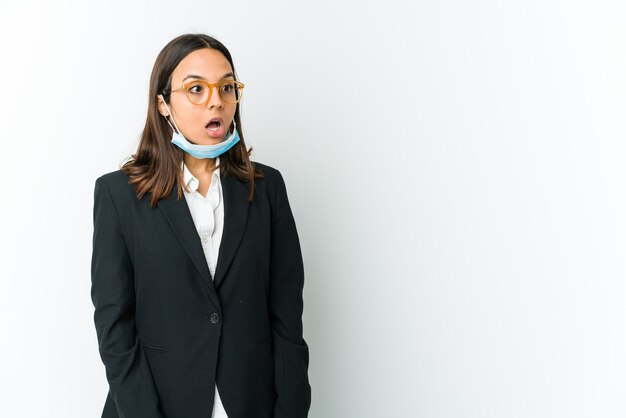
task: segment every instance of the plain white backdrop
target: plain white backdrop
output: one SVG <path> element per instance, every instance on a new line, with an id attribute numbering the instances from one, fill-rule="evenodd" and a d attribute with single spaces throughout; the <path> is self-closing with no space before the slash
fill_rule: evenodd
<path id="1" fill-rule="evenodd" d="M 305 260 L 305 338 L 310 348 L 311 418 L 416 417 L 435 418 L 626 417 L 626 168 L 626 4 L 617 0 L 535 0 L 325 1 L 179 1 L 3 1 L 0 5 L 1 157 L 0 280 L 0 410 L 4 417 L 99 418 L 108 388 L 97 346 L 90 295 L 90 268 L 94 182 L 99 175 L 114 170 L 135 150 L 145 118 L 149 74 L 158 52 L 171 39 L 186 32 L 203 32 L 219 38 L 231 51 L 240 80 L 247 84 L 241 111 L 244 131 L 255 160 L 274 166 L 284 174 Z"/>

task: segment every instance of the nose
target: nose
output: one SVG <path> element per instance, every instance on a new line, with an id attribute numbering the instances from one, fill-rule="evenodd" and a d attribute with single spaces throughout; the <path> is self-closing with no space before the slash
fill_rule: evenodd
<path id="1" fill-rule="evenodd" d="M 219 86 L 211 86 L 210 88 L 211 93 L 210 98 L 207 104 L 209 108 L 213 108 L 215 107 L 222 108 L 223 106 L 222 100 L 220 95 L 219 92 Z M 212 90 L 215 89 L 215 91 Z"/>

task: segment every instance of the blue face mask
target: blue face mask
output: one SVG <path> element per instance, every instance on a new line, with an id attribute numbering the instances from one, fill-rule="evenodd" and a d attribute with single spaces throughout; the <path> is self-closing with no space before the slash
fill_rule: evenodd
<path id="1" fill-rule="evenodd" d="M 218 144 L 210 145 L 204 145 L 194 144 L 190 142 L 181 134 L 175 121 L 172 115 L 172 119 L 176 128 L 174 129 L 167 118 L 166 119 L 173 131 L 171 142 L 176 145 L 184 151 L 196 158 L 201 159 L 210 158 L 214 158 L 226 152 L 236 144 L 240 139 L 236 128 L 236 124 L 233 118 L 232 122 L 233 128 L 233 132 L 225 138 L 225 140 Z M 172 114 L 162 96 L 160 96 L 168 111 L 171 117 Z"/>

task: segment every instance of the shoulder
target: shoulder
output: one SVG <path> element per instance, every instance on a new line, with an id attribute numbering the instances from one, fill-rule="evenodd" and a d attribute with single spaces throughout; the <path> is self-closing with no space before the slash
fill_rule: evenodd
<path id="1" fill-rule="evenodd" d="M 135 191 L 135 187 L 129 183 L 129 177 L 121 168 L 101 175 L 95 181 L 95 193 L 106 191 L 114 200 L 117 200 L 136 196 Z"/>
<path id="2" fill-rule="evenodd" d="M 253 166 L 263 172 L 263 177 L 262 181 L 267 184 L 268 189 L 271 194 L 275 193 L 277 189 L 284 188 L 284 180 L 282 175 L 280 171 L 276 168 L 261 162 L 256 161 L 252 161 Z"/>
<path id="3" fill-rule="evenodd" d="M 272 207 L 277 209 L 275 210 L 280 210 L 285 207 L 289 207 L 287 189 L 282 173 L 276 168 L 260 162 L 254 162 L 252 163 L 264 173 L 264 177 L 262 182 L 264 185 Z"/>
<path id="4" fill-rule="evenodd" d="M 128 177 L 121 168 L 116 170 L 106 173 L 99 176 L 96 180 L 96 182 L 100 182 L 105 183 L 108 185 L 113 185 L 123 183 L 121 182 L 128 183 Z"/>
<path id="5" fill-rule="evenodd" d="M 129 178 L 126 174 L 122 169 L 118 169 L 101 175 L 96 179 L 96 184 L 104 184 L 108 188 L 117 190 L 121 188 L 130 187 L 129 182 Z"/>
<path id="6" fill-rule="evenodd" d="M 270 181 L 275 179 L 281 175 L 278 169 L 264 163 L 256 161 L 252 161 L 253 166 L 258 169 L 264 173 L 264 176 L 268 177 Z"/>

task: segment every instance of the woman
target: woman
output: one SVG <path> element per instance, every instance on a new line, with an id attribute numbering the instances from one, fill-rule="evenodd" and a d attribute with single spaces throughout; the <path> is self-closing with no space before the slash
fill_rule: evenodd
<path id="1" fill-rule="evenodd" d="M 95 184 L 91 297 L 95 308 L 94 318 L 100 351 L 110 389 L 101 416 L 107 418 L 283 417 L 288 418 L 307 417 L 310 402 L 308 375 L 309 351 L 302 334 L 304 272 L 300 245 L 284 182 L 279 170 L 248 159 L 252 149 L 247 149 L 242 137 L 239 103 L 245 85 L 237 80 L 232 58 L 225 46 L 214 38 L 200 34 L 186 34 L 171 41 L 158 55 L 151 75 L 147 121 L 136 153 L 121 169 L 98 177 Z"/>

